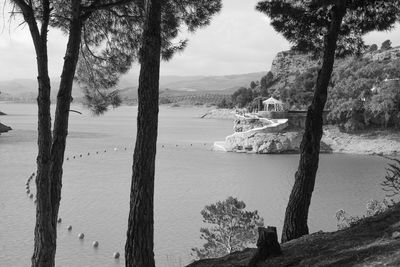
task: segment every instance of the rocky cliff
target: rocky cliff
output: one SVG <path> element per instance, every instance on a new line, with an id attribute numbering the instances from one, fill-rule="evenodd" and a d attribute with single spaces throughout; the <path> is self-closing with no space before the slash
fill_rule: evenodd
<path id="1" fill-rule="evenodd" d="M 314 67 L 318 66 L 318 62 L 309 54 L 301 54 L 291 51 L 282 51 L 277 54 L 272 63 L 271 70 L 274 77 L 281 78 L 285 78 L 289 80 L 293 80 L 300 72 L 308 69 Z"/>
<path id="2" fill-rule="evenodd" d="M 273 76 L 274 81 L 268 91 L 277 92 L 276 96 L 280 97 L 278 92 L 280 92 L 285 88 L 289 88 L 294 83 L 296 78 L 302 73 L 310 69 L 320 67 L 319 59 L 313 58 L 311 54 L 302 54 L 292 51 L 282 51 L 277 54 L 272 63 L 270 70 Z M 399 47 L 395 47 L 388 50 L 378 50 L 370 52 L 365 52 L 361 57 L 373 61 L 395 60 L 400 59 L 400 45 Z M 335 61 L 335 67 L 339 66 L 342 64 L 346 64 L 354 58 L 352 57 L 348 57 L 346 58 L 337 58 Z"/>

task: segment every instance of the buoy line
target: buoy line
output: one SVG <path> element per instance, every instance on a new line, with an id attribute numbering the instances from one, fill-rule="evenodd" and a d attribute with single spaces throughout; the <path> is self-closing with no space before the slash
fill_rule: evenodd
<path id="1" fill-rule="evenodd" d="M 33 199 L 34 196 L 30 188 L 30 183 L 34 176 L 35 176 L 35 172 L 33 172 L 26 182 L 26 192 L 30 199 Z M 98 155 L 103 151 L 103 154 L 107 153 L 107 149 L 103 149 L 105 150 L 100 150 L 93 152 L 79 153 L 79 158 L 84 158 L 85 156 Z M 128 151 L 128 148 L 125 146 L 118 146 L 120 147 L 115 147 L 111 150 L 110 148 L 109 151 Z M 115 260 L 119 260 L 121 254 L 117 251 L 113 253 L 113 257 Z M 96 240 L 92 242 L 92 247 L 96 250 L 99 246 L 99 241 Z M 73 157 L 69 156 L 65 157 L 66 161 L 71 161 L 71 159 L 79 159 L 78 158 L 78 156 L 74 155 L 71 156 Z M 85 234 L 82 232 L 78 234 L 78 239 L 82 241 L 85 239 Z M 166 144 L 159 144 L 162 148 L 166 148 L 173 147 L 173 144 L 169 144 L 171 145 L 169 146 Z M 186 147 L 184 144 L 175 144 L 174 148 L 181 147 Z M 72 232 L 72 225 L 68 225 L 68 227 L 66 228 L 68 232 Z M 198 143 L 199 147 L 203 147 L 207 145 L 207 143 Z M 62 218 L 58 218 L 56 223 L 61 224 L 62 222 Z M 188 144 L 187 143 L 187 147 L 193 147 L 195 145 L 192 143 Z M 35 198 L 34 203 L 38 202 Z"/>

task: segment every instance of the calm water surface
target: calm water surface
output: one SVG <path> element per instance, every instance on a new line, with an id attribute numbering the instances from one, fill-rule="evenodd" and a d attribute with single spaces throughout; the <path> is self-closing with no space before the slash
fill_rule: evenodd
<path id="1" fill-rule="evenodd" d="M 249 210 L 257 209 L 267 225 L 275 225 L 281 230 L 284 213 L 298 161 L 299 155 L 253 155 L 215 152 L 211 151 L 213 141 L 220 140 L 232 132 L 232 121 L 198 119 L 205 110 L 200 108 L 174 108 L 162 107 L 160 113 L 155 192 L 155 253 L 157 266 L 183 266 L 191 261 L 190 249 L 201 244 L 198 231 L 202 224 L 200 211 L 207 204 L 233 196 L 245 201 Z M 121 107 L 100 117 L 93 117 L 83 107 L 75 106 L 82 114 L 71 113 L 66 155 L 70 160 L 65 161 L 60 216 L 62 220 L 58 230 L 57 266 L 124 266 L 124 248 L 128 214 L 132 159 L 137 109 L 133 107 Z M 35 105 L 0 103 L 0 110 L 10 115 L 0 117 L 2 122 L 12 127 L 13 131 L 0 135 L 0 266 L 28 266 L 32 252 L 35 211 L 34 202 L 25 194 L 25 183 L 30 174 L 35 171 L 37 118 Z M 364 212 L 366 202 L 372 198 L 381 199 L 385 196 L 379 187 L 386 163 L 383 158 L 367 156 L 335 154 L 322 156 L 310 212 L 309 224 L 311 231 L 336 230 L 335 213 L 340 207 L 353 214 L 360 214 Z M 111 257 L 114 251 L 121 252 L 121 259 L 116 261 Z M 93 249 L 91 243 L 97 239 L 100 244 L 98 249 Z M 85 241 L 80 241 L 76 236 L 81 232 L 85 233 Z M 73 227 L 71 233 L 66 229 L 69 224 Z"/>

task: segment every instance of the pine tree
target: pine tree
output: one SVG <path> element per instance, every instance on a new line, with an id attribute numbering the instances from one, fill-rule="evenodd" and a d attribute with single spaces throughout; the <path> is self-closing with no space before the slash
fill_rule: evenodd
<path id="1" fill-rule="evenodd" d="M 154 255 L 154 181 L 158 120 L 159 80 L 160 58 L 168 59 L 175 53 L 177 49 L 162 49 L 172 40 L 164 37 L 177 35 L 179 27 L 186 24 L 189 31 L 194 31 L 198 28 L 209 24 L 212 16 L 221 9 L 221 0 L 202 1 L 190 0 L 181 2 L 162 0 L 145 0 L 145 17 L 141 48 L 139 58 L 141 65 L 139 80 L 138 99 L 137 135 L 133 159 L 131 192 L 130 197 L 130 209 L 128 221 L 127 241 L 125 247 L 125 258 L 126 266 L 143 266 L 150 267 L 155 266 Z M 176 27 L 164 27 L 167 25 Z"/>
<path id="2" fill-rule="evenodd" d="M 32 266 L 55 266 L 55 260 L 57 233 L 56 228 L 61 195 L 63 164 L 68 128 L 68 124 L 72 87 L 80 51 L 83 45 L 87 48 L 97 46 L 105 40 L 121 33 L 122 28 L 120 22 L 125 25 L 132 25 L 127 20 L 117 14 L 119 6 L 131 4 L 131 0 L 94 0 L 90 1 L 74 0 L 65 1 L 57 0 L 52 1 L 48 0 L 13 0 L 13 15 L 22 14 L 24 22 L 28 25 L 37 56 L 38 78 L 38 148 L 36 186 L 37 190 L 36 219 L 34 245 L 34 253 L 32 257 Z M 68 34 L 68 41 L 64 59 L 59 90 L 58 90 L 54 123 L 51 127 L 50 100 L 50 81 L 48 69 L 47 33 L 50 27 L 59 28 Z M 91 32 L 100 21 L 107 26 L 102 28 L 103 35 L 89 36 L 85 32 Z"/>
<path id="3" fill-rule="evenodd" d="M 375 30 L 388 30 L 392 28 L 399 13 L 400 1 L 366 0 L 325 0 L 321 1 L 313 0 L 304 0 L 286 1 L 271 0 L 258 2 L 257 9 L 270 17 L 272 26 L 289 41 L 293 44 L 292 49 L 304 52 L 312 52 L 316 55 L 322 57 L 322 65 L 318 75 L 312 102 L 307 111 L 306 126 L 301 145 L 301 154 L 298 168 L 286 211 L 282 235 L 282 243 L 309 233 L 308 224 L 308 213 L 315 182 L 319 159 L 320 141 L 322 136 L 323 114 L 328 92 L 328 88 L 334 63 L 335 56 L 342 56 L 357 53 L 363 50 L 365 46 L 361 36 Z"/>

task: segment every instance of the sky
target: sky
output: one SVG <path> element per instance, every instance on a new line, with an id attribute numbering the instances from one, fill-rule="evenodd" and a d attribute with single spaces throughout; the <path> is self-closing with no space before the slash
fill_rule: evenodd
<path id="1" fill-rule="evenodd" d="M 270 26 L 266 16 L 256 11 L 255 7 L 258 0 L 223 0 L 223 7 L 221 12 L 213 18 L 210 26 L 200 29 L 196 33 L 188 35 L 183 31 L 181 36 L 189 38 L 188 47 L 180 54 L 175 55 L 171 61 L 162 63 L 161 70 L 161 75 L 177 75 L 182 76 L 205 75 L 224 75 L 268 71 L 275 56 L 278 52 L 290 49 L 290 44 Z M 7 10 L 0 15 L 0 25 L 4 26 L 0 36 L 0 80 L 25 79 L 36 79 L 37 73 L 35 54 L 31 38 L 27 26 L 18 26 L 22 19 L 18 18 L 10 22 Z M 61 73 L 62 61 L 67 41 L 66 36 L 56 29 L 50 29 L 48 38 L 49 58 L 49 72 L 51 77 L 59 77 Z M 373 32 L 364 37 L 367 44 L 375 43 L 379 45 L 386 39 L 390 39 L 394 46 L 400 45 L 400 26 L 389 32 Z M 138 66 L 134 65 L 130 73 L 137 75 L 139 70 Z"/>

